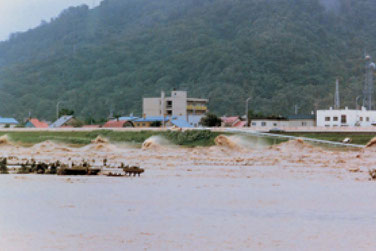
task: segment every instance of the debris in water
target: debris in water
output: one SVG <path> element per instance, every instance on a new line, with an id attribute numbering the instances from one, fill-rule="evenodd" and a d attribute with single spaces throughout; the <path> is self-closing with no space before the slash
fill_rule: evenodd
<path id="1" fill-rule="evenodd" d="M 357 173 L 355 172 L 360 172 L 360 168 L 359 167 L 355 167 L 353 168 L 349 168 L 348 171 L 350 172 Z"/>
<path id="2" fill-rule="evenodd" d="M 371 175 L 371 179 L 374 180 L 376 179 L 376 169 L 372 168 L 373 169 L 369 169 L 369 172 L 368 170 L 370 177 Z"/>
<path id="3" fill-rule="evenodd" d="M 129 174 L 129 176 L 133 175 L 134 176 L 138 175 L 139 177 L 144 171 L 145 170 L 137 166 L 132 166 L 130 167 L 128 166 L 123 169 L 126 174 Z"/>

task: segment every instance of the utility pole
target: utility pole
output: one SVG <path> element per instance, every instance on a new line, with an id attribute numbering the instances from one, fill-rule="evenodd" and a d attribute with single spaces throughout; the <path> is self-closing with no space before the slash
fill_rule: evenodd
<path id="1" fill-rule="evenodd" d="M 165 92 L 163 91 L 161 91 L 161 112 L 163 117 L 162 121 L 162 125 L 164 129 L 165 127 Z"/>
<path id="2" fill-rule="evenodd" d="M 299 109 L 299 107 L 296 103 L 294 106 L 294 114 L 297 115 L 298 115 Z"/>
<path id="3" fill-rule="evenodd" d="M 355 106 L 356 106 L 356 110 L 359 110 L 361 106 L 358 104 L 358 100 L 363 96 L 360 95 L 356 97 Z"/>
<path id="4" fill-rule="evenodd" d="M 64 102 L 65 101 L 58 101 L 56 107 L 56 115 L 57 121 L 59 118 L 59 108 L 60 104 Z"/>
<path id="5" fill-rule="evenodd" d="M 246 106 L 245 110 L 246 114 L 246 124 L 248 128 L 249 126 L 249 114 L 248 116 L 249 109 L 248 104 L 249 106 L 249 102 L 251 99 L 251 97 L 250 97 L 246 99 Z"/>
<path id="6" fill-rule="evenodd" d="M 372 110 L 373 104 L 372 97 L 373 99 L 374 89 L 373 74 L 376 67 L 375 63 L 373 63 L 371 57 L 368 55 L 366 55 L 365 60 L 365 77 L 363 93 L 363 106 L 367 108 L 368 110 Z"/>
<path id="7" fill-rule="evenodd" d="M 334 109 L 340 109 L 340 103 L 339 88 L 339 81 L 337 77 L 336 82 L 335 92 L 334 103 Z"/>

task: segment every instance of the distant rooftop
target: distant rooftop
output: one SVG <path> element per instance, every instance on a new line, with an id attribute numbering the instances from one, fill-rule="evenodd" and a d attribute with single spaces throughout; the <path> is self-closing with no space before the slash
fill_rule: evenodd
<path id="1" fill-rule="evenodd" d="M 185 119 L 178 118 L 174 119 L 174 117 L 171 121 L 172 124 L 180 128 L 193 128 L 193 126 L 188 123 Z"/>
<path id="2" fill-rule="evenodd" d="M 74 117 L 71 115 L 69 116 L 64 116 L 60 117 L 60 118 L 50 125 L 50 128 L 57 128 L 61 127 L 67 122 Z"/>
<path id="3" fill-rule="evenodd" d="M 315 115 L 307 115 L 301 114 L 303 115 L 290 115 L 286 118 L 289 120 L 303 120 L 308 119 L 306 120 L 310 119 L 314 120 L 315 119 Z"/>
<path id="4" fill-rule="evenodd" d="M 124 121 L 133 121 L 137 119 L 139 119 L 139 117 L 129 116 L 130 117 L 125 116 L 124 117 L 120 117 L 119 120 Z"/>
<path id="5" fill-rule="evenodd" d="M 136 122 L 161 122 L 163 121 L 163 117 L 161 116 L 149 116 L 151 117 L 141 118 L 134 120 Z M 165 117 L 164 120 L 165 122 L 169 121 L 169 117 Z"/>
<path id="6" fill-rule="evenodd" d="M 19 124 L 19 122 L 13 118 L 6 118 L 0 117 L 0 124 Z"/>

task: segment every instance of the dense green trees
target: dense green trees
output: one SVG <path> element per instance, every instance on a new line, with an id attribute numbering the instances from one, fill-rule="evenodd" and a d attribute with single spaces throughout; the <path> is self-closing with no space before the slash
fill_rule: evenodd
<path id="1" fill-rule="evenodd" d="M 332 103 L 335 78 L 340 77 L 343 105 L 353 106 L 355 97 L 361 93 L 363 77 L 363 57 L 365 49 L 376 58 L 376 2 L 372 0 L 232 0 L 188 0 L 184 1 L 168 0 L 104 0 L 99 7 L 91 10 L 86 6 L 70 8 L 62 12 L 59 17 L 41 25 L 37 28 L 24 33 L 13 34 L 9 41 L 0 43 L 0 116 L 15 116 L 20 120 L 30 113 L 43 119 L 53 119 L 55 115 L 55 105 L 58 100 L 64 100 L 78 117 L 95 120 L 108 116 L 111 111 L 121 114 L 134 113 L 141 116 L 142 97 L 156 95 L 162 90 L 168 91 L 174 88 L 188 90 L 190 96 L 210 98 L 210 111 L 223 115 L 240 115 L 244 113 L 245 98 L 251 97 L 250 109 L 267 114 L 291 114 L 296 103 L 301 111 L 307 113 L 316 108 L 326 107 Z"/>
<path id="2" fill-rule="evenodd" d="M 217 116 L 215 114 L 209 113 L 206 116 L 201 118 L 200 123 L 202 126 L 207 127 L 217 127 L 221 126 L 221 119 Z"/>

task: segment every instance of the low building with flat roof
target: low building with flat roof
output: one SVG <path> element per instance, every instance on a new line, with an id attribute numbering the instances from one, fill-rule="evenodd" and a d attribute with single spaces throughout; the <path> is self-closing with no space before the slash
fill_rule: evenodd
<path id="1" fill-rule="evenodd" d="M 287 116 L 289 127 L 311 127 L 316 126 L 316 119 L 315 115 L 307 115 L 301 114 L 303 115 L 293 115 Z"/>

